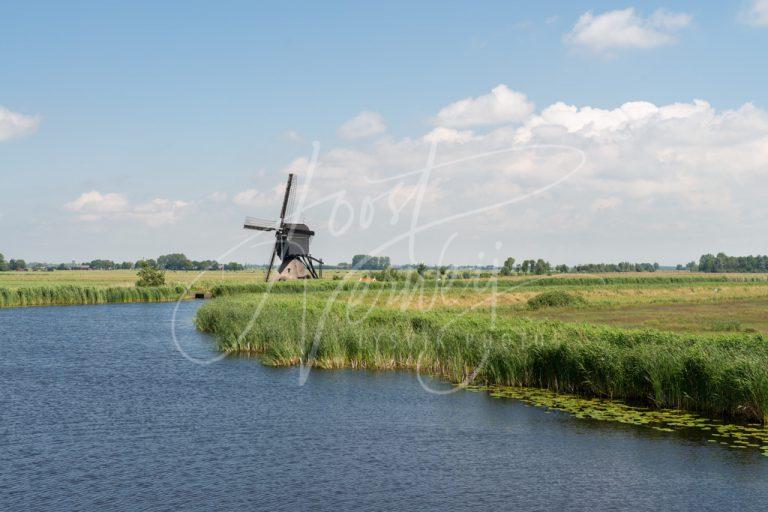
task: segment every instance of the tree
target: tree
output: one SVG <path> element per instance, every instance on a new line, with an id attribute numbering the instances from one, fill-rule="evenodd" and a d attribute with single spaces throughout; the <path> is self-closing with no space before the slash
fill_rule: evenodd
<path id="1" fill-rule="evenodd" d="M 417 274 L 423 278 L 428 268 L 426 264 L 422 262 L 416 266 L 416 268 Z"/>
<path id="2" fill-rule="evenodd" d="M 101 259 L 92 260 L 89 264 L 90 268 L 96 270 L 109 270 L 113 269 L 117 266 L 113 261 L 109 260 Z"/>
<path id="3" fill-rule="evenodd" d="M 568 271 L 569 269 L 567 265 L 563 264 L 556 266 L 555 269 L 558 273 L 568 273 Z"/>
<path id="4" fill-rule="evenodd" d="M 214 260 L 204 260 L 202 261 L 192 261 L 192 269 L 202 271 L 209 270 L 219 270 L 219 264 Z"/>
<path id="5" fill-rule="evenodd" d="M 15 271 L 24 270 L 27 268 L 25 260 L 21 259 L 11 259 L 8 263 L 8 269 L 12 271 Z"/>
<path id="6" fill-rule="evenodd" d="M 5 261 L 4 256 L 1 252 L 0 254 L 0 271 L 4 271 L 8 270 L 8 263 Z"/>
<path id="7" fill-rule="evenodd" d="M 440 266 L 438 270 L 439 270 L 439 274 L 441 277 L 441 278 L 445 277 L 446 274 L 448 270 L 448 267 L 446 266 Z"/>
<path id="8" fill-rule="evenodd" d="M 188 270 L 192 269 L 192 262 L 182 253 L 171 253 L 173 254 L 162 255 L 158 257 L 157 264 L 159 268 L 170 270 Z"/>
<path id="9" fill-rule="evenodd" d="M 538 259 L 535 264 L 535 273 L 538 275 L 542 275 L 549 272 L 550 270 L 550 264 L 542 259 Z"/>
<path id="10" fill-rule="evenodd" d="M 381 270 L 390 266 L 390 257 L 382 256 L 378 257 L 363 254 L 353 255 L 352 266 L 353 268 L 363 270 Z"/>
<path id="11" fill-rule="evenodd" d="M 134 265 L 132 262 L 124 261 L 126 262 L 122 262 L 119 266 L 120 269 L 127 270 L 132 269 Z"/>
<path id="12" fill-rule="evenodd" d="M 150 265 L 146 262 L 143 261 L 138 263 L 141 267 L 137 274 L 138 278 L 136 285 L 138 287 L 148 287 L 161 286 L 165 284 L 165 273 Z"/>
<path id="13" fill-rule="evenodd" d="M 508 276 L 512 274 L 514 270 L 515 259 L 509 256 L 504 262 L 500 272 L 501 276 Z"/>
<path id="14" fill-rule="evenodd" d="M 701 255 L 698 266 L 699 271 L 704 272 L 716 272 L 716 260 L 714 255 L 710 254 Z"/>
<path id="15" fill-rule="evenodd" d="M 699 261 L 698 270 L 702 272 L 764 272 L 768 271 L 768 255 L 764 256 L 759 255 L 753 256 L 728 256 L 721 252 L 715 256 L 711 254 L 702 255 Z"/>
<path id="16" fill-rule="evenodd" d="M 136 269 L 142 268 L 142 265 L 145 264 L 149 266 L 154 268 L 158 268 L 158 264 L 157 264 L 156 260 L 150 258 L 145 260 L 140 260 L 136 262 L 133 268 Z"/>
<path id="17" fill-rule="evenodd" d="M 241 264 L 235 262 L 232 262 L 228 263 L 223 266 L 224 270 L 229 271 L 240 271 L 244 270 L 244 266 Z"/>

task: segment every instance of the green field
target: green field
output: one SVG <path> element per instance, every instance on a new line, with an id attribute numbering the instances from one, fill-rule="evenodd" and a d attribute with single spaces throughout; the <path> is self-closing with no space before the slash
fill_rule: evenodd
<path id="1" fill-rule="evenodd" d="M 259 354 L 266 364 L 293 365 L 305 361 L 322 368 L 416 369 L 459 384 L 471 378 L 475 384 L 532 387 L 579 395 L 621 399 L 653 407 L 691 410 L 713 416 L 763 422 L 768 411 L 768 322 L 764 313 L 768 300 L 768 284 L 763 276 L 608 276 L 598 277 L 598 281 L 573 275 L 523 284 L 521 279 L 362 283 L 355 280 L 279 283 L 268 290 L 264 283 L 222 286 L 215 291 L 219 297 L 198 312 L 198 328 L 214 334 L 222 351 Z M 530 308 L 530 298 L 560 291 L 578 299 L 575 306 Z"/>
<path id="2" fill-rule="evenodd" d="M 44 271 L 12 272 L 0 272 L 0 288 L 48 287 L 60 285 L 68 285 L 98 287 L 102 288 L 113 287 L 133 287 L 137 279 L 137 270 L 66 270 L 49 272 Z M 263 271 L 207 271 L 202 273 L 194 271 L 166 271 L 166 283 L 171 284 L 177 284 L 187 285 L 195 281 L 197 285 L 224 282 L 237 282 L 242 283 L 259 282 L 263 280 Z"/>
<path id="3" fill-rule="evenodd" d="M 696 274 L 671 272 L 588 275 L 516 276 L 490 281 L 486 279 L 426 280 L 418 289 L 431 291 L 417 292 L 401 283 L 379 282 L 364 285 L 356 281 L 365 273 L 332 271 L 326 273 L 327 279 L 309 284 L 312 294 L 318 298 L 326 297 L 341 285 L 344 290 L 338 301 L 353 296 L 355 300 L 378 307 L 423 311 L 437 310 L 460 312 L 471 307 L 474 311 L 493 310 L 504 316 L 592 323 L 629 328 L 647 328 L 693 333 L 768 332 L 768 276 L 761 274 Z M 123 289 L 135 289 L 136 272 L 132 270 L 106 271 L 0 272 L 0 306 L 63 304 L 82 304 L 141 300 L 141 294 Z M 215 296 L 265 291 L 263 271 L 224 271 L 200 272 L 168 271 L 166 275 L 167 290 L 153 295 L 176 301 L 182 293 L 168 291 L 189 287 L 192 292 L 213 292 Z M 586 304 L 576 307 L 550 308 L 534 311 L 528 309 L 527 300 L 544 290 L 564 290 L 583 298 Z M 352 287 L 377 293 L 352 293 Z M 272 291 L 290 290 L 293 285 L 287 284 Z M 345 278 L 342 282 L 331 279 L 334 275 Z M 114 289 L 106 295 L 105 289 Z"/>

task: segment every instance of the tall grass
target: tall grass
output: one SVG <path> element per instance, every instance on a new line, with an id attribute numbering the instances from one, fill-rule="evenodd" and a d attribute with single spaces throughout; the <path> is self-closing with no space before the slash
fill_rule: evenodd
<path id="1" fill-rule="evenodd" d="M 304 361 L 323 368 L 417 369 L 459 383 L 476 371 L 475 382 L 488 384 L 535 387 L 587 396 L 619 398 L 659 408 L 676 408 L 699 411 L 710 415 L 764 422 L 768 406 L 768 341 L 761 335 L 730 334 L 719 336 L 686 335 L 654 331 L 633 331 L 614 328 L 512 318 L 491 319 L 488 315 L 473 313 L 461 317 L 443 312 L 396 311 L 380 308 L 367 309 L 335 303 L 326 311 L 325 301 L 280 295 L 268 297 L 247 331 L 253 315 L 264 295 L 216 299 L 197 312 L 197 328 L 214 334 L 222 351 L 259 353 L 266 364 L 291 365 Z M 318 342 L 313 360 L 310 356 L 316 334 Z"/>
<path id="2" fill-rule="evenodd" d="M 40 306 L 49 305 L 72 305 L 137 302 L 153 302 L 172 301 L 177 299 L 186 292 L 184 286 L 172 286 L 137 288 L 127 287 L 112 287 L 106 288 L 86 286 L 65 285 L 61 286 L 41 286 L 12 289 L 0 288 L 0 307 Z"/>

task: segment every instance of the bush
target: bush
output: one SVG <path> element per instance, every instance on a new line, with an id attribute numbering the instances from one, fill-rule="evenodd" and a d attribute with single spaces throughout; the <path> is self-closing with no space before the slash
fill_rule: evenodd
<path id="1" fill-rule="evenodd" d="M 165 283 L 165 273 L 157 269 L 145 262 L 140 262 L 141 268 L 137 274 L 138 278 L 136 285 L 138 287 L 154 287 L 163 286 Z"/>
<path id="2" fill-rule="evenodd" d="M 540 309 L 546 307 L 559 307 L 580 305 L 585 303 L 585 301 L 582 297 L 560 290 L 550 291 L 539 294 L 533 297 L 527 301 L 528 307 L 533 310 Z"/>
<path id="3" fill-rule="evenodd" d="M 393 268 L 389 267 L 389 268 L 376 272 L 372 272 L 370 276 L 378 281 L 405 281 L 405 275 L 397 270 Z"/>

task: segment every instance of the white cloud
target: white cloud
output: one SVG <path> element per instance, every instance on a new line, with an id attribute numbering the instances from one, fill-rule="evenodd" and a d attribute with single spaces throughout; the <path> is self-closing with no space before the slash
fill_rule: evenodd
<path id="1" fill-rule="evenodd" d="M 274 201 L 274 194 L 270 193 L 270 194 L 262 192 L 254 188 L 249 188 L 235 195 L 233 199 L 234 203 L 241 206 L 264 206 L 270 204 Z"/>
<path id="2" fill-rule="evenodd" d="M 747 9 L 742 12 L 740 17 L 743 22 L 750 25 L 758 27 L 764 27 L 768 26 L 768 0 L 753 0 Z"/>
<path id="3" fill-rule="evenodd" d="M 103 193 L 93 190 L 82 194 L 76 199 L 64 205 L 65 210 L 76 213 L 79 220 L 87 222 L 131 220 L 137 220 L 151 226 L 155 226 L 175 222 L 184 209 L 190 206 L 189 202 L 159 198 L 155 198 L 148 202 L 132 205 L 123 194 L 115 193 Z"/>
<path id="4" fill-rule="evenodd" d="M 338 130 L 338 136 L 345 139 L 356 139 L 367 138 L 382 133 L 386 131 L 386 126 L 381 115 L 376 112 L 368 111 L 363 111 L 353 118 L 344 123 Z"/>
<path id="5" fill-rule="evenodd" d="M 455 102 L 441 109 L 436 116 L 435 123 L 440 126 L 455 128 L 518 122 L 530 115 L 534 107 L 524 94 L 510 90 L 506 85 L 502 84 L 494 88 L 491 93 L 474 98 L 469 97 Z"/>
<path id="6" fill-rule="evenodd" d="M 628 102 L 615 109 L 603 109 L 586 106 L 581 108 L 560 102 L 553 104 L 542 111 L 540 115 L 532 116 L 519 132 L 523 140 L 530 138 L 532 131 L 541 126 L 559 127 L 570 133 L 578 132 L 584 137 L 600 137 L 638 129 L 648 123 L 663 120 L 692 118 L 698 116 L 710 117 L 714 114 L 711 107 L 707 102 L 695 99 L 692 103 L 684 104 L 677 103 L 659 107 L 651 103 L 639 101 Z"/>
<path id="7" fill-rule="evenodd" d="M 128 205 L 128 201 L 122 194 L 114 193 L 103 194 L 95 190 L 93 190 L 82 194 L 75 200 L 66 204 L 64 208 L 69 211 L 76 212 L 101 213 L 120 212 L 125 210 Z"/>
<path id="8" fill-rule="evenodd" d="M 294 142 L 303 142 L 304 138 L 298 131 L 294 130 L 288 130 L 282 133 L 282 138 L 287 141 Z"/>
<path id="9" fill-rule="evenodd" d="M 422 135 L 399 139 L 385 138 L 352 148 L 341 146 L 322 151 L 308 191 L 310 203 L 324 197 L 343 197 L 298 214 L 321 220 L 311 224 L 325 235 L 326 247 L 368 250 L 409 229 L 419 192 L 416 183 L 422 174 L 407 174 L 424 168 L 432 143 L 437 142 L 435 162 L 425 194 L 418 224 L 424 224 L 495 203 L 525 196 L 562 178 L 580 162 L 579 150 L 587 157 L 584 168 L 566 182 L 513 205 L 452 222 L 419 235 L 417 244 L 427 251 L 438 248 L 451 231 L 477 238 L 477 243 L 490 244 L 499 237 L 524 237 L 521 253 L 539 248 L 552 258 L 607 258 L 597 241 L 614 240 L 609 248 L 625 259 L 627 253 L 662 259 L 664 244 L 681 246 L 681 237 L 696 238 L 702 246 L 726 231 L 734 237 L 765 228 L 768 206 L 760 199 L 768 173 L 768 112 L 749 103 L 732 110 L 719 110 L 702 99 L 666 104 L 635 100 L 613 107 L 553 103 L 510 124 L 484 129 L 458 129 L 441 125 Z M 300 185 L 309 183 L 310 160 L 300 157 L 285 168 L 300 175 Z M 331 222 L 335 229 L 351 218 L 348 241 L 331 238 Z M 466 242 L 458 250 L 466 251 L 455 260 L 474 261 L 473 244 Z M 573 242 L 567 256 L 562 256 L 564 237 Z M 403 262 L 408 256 L 393 249 L 386 252 Z M 363 229 L 367 224 L 368 213 L 375 228 Z M 499 225 L 506 227 L 500 236 Z"/>
<path id="10" fill-rule="evenodd" d="M 208 197 L 209 200 L 215 203 L 219 203 L 227 201 L 228 197 L 227 193 L 219 191 L 216 191 L 209 194 Z"/>
<path id="11" fill-rule="evenodd" d="M 34 133 L 37 129 L 39 124 L 39 118 L 35 116 L 28 116 L 14 112 L 0 105 L 0 141 L 1 141 Z"/>
<path id="12" fill-rule="evenodd" d="M 474 138 L 473 132 L 468 130 L 458 130 L 451 128 L 437 127 L 423 137 L 427 142 L 448 143 L 456 143 L 461 144 L 470 141 Z"/>
<path id="13" fill-rule="evenodd" d="M 609 197 L 605 198 L 599 198 L 594 200 L 591 205 L 591 208 L 596 211 L 600 211 L 611 210 L 615 209 L 622 204 L 622 200 L 617 197 Z"/>
<path id="14" fill-rule="evenodd" d="M 690 25 L 692 18 L 688 13 L 674 13 L 662 9 L 656 10 L 649 18 L 644 18 L 636 13 L 635 9 L 631 7 L 625 9 L 610 11 L 596 16 L 590 11 L 581 16 L 571 31 L 564 36 L 564 41 L 569 44 L 587 49 L 597 53 L 609 53 L 615 50 L 626 49 L 644 49 L 673 44 L 677 41 L 676 32 Z"/>
<path id="15" fill-rule="evenodd" d="M 172 200 L 160 198 L 156 198 L 148 202 L 140 204 L 135 206 L 132 211 L 128 212 L 128 216 L 141 221 L 150 226 L 155 226 L 173 223 L 178 219 L 183 210 L 191 204 L 180 200 Z"/>

